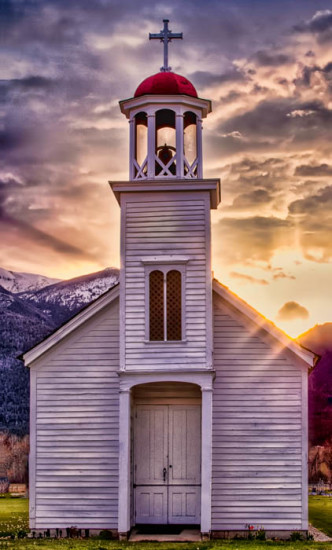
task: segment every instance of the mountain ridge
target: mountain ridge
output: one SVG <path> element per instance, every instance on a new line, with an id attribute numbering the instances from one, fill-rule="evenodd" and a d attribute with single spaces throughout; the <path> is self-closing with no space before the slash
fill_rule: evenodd
<path id="1" fill-rule="evenodd" d="M 312 445 L 322 445 L 328 438 L 332 438 L 332 322 L 330 323 L 318 324 L 299 336 L 297 340 L 303 345 L 320 355 L 320 359 L 309 377 L 308 390 L 309 388 L 309 438 Z"/>
<path id="2" fill-rule="evenodd" d="M 7 290 L 13 293 L 17 293 L 26 291 L 31 290 L 33 291 L 38 289 L 60 281 L 60 279 L 53 278 L 47 277 L 43 275 L 38 274 L 21 272 L 17 272 L 5 269 L 0 267 L 0 285 Z"/>
<path id="3" fill-rule="evenodd" d="M 18 358 L 23 353 L 37 344 L 95 299 L 118 283 L 119 270 L 115 268 L 106 268 L 98 272 L 54 283 L 40 287 L 41 279 L 33 278 L 37 288 L 18 292 L 13 293 L 0 285 L 0 331 L 1 335 L 0 346 L 0 431 L 8 431 L 14 434 L 23 435 L 28 433 L 29 419 L 29 371 Z"/>

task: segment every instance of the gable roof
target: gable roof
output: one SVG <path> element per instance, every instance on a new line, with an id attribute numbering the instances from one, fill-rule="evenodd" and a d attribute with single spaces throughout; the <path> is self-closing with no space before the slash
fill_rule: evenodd
<path id="1" fill-rule="evenodd" d="M 29 366 L 34 361 L 72 332 L 116 299 L 119 295 L 119 282 L 110 289 L 88 304 L 75 315 L 49 335 L 40 342 L 24 353 L 19 357 L 25 362 L 25 366 Z"/>
<path id="2" fill-rule="evenodd" d="M 240 298 L 227 287 L 214 278 L 213 283 L 213 290 L 223 299 L 235 309 L 252 321 L 263 330 L 269 334 L 277 341 L 286 348 L 290 350 L 312 369 L 321 357 L 298 343 L 290 337 L 273 323 L 258 312 L 242 299 Z M 116 285 L 93 301 L 86 306 L 70 319 L 39 343 L 20 356 L 24 361 L 27 367 L 34 361 L 85 322 L 115 300 L 119 295 L 119 282 Z"/>
<path id="3" fill-rule="evenodd" d="M 274 323 L 267 319 L 234 293 L 227 287 L 214 278 L 213 281 L 213 289 L 216 293 L 218 295 L 241 313 L 269 334 L 283 346 L 291 351 L 309 366 L 310 369 L 314 368 L 320 357 L 320 356 L 311 351 L 299 344 L 274 324 Z"/>

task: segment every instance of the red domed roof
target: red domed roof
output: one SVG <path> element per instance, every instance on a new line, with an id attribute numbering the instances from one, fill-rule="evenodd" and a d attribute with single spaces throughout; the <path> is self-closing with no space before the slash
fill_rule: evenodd
<path id="1" fill-rule="evenodd" d="M 171 72 L 160 72 L 147 78 L 139 85 L 133 97 L 137 97 L 148 94 L 167 95 L 177 95 L 182 94 L 197 97 L 197 93 L 194 87 L 189 80 L 182 76 Z"/>

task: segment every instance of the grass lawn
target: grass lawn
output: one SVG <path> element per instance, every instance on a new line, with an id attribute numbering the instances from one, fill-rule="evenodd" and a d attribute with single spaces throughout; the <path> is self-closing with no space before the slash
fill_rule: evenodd
<path id="1" fill-rule="evenodd" d="M 27 498 L 14 498 L 7 495 L 0 495 L 0 537 L 9 536 L 13 534 L 16 536 L 21 535 L 28 531 L 28 510 L 29 502 Z"/>
<path id="2" fill-rule="evenodd" d="M 309 496 L 309 520 L 314 526 L 322 531 L 329 536 L 332 537 L 332 497 L 318 496 Z"/>
<path id="3" fill-rule="evenodd" d="M 97 539 L 78 540 L 72 539 L 50 540 L 44 539 L 38 540 L 17 538 L 13 540 L 4 537 L 17 536 L 28 530 L 28 499 L 4 497 L 0 496 L 0 550 L 75 550 L 124 550 L 128 549 L 147 550 L 192 550 L 262 550 L 266 548 L 273 550 L 332 550 L 332 542 L 327 543 L 301 542 L 245 541 L 219 541 L 188 543 L 127 543 Z M 325 497 L 310 497 L 309 505 L 311 522 L 318 528 L 332 535 L 332 499 Z"/>

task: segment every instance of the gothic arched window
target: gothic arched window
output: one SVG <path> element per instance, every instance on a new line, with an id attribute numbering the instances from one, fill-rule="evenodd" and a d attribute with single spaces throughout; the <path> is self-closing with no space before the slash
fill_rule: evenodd
<path id="1" fill-rule="evenodd" d="M 182 276 L 180 271 L 172 269 L 167 271 L 154 270 L 150 272 L 149 277 L 149 341 L 177 341 L 182 339 Z"/>
<path id="2" fill-rule="evenodd" d="M 149 280 L 149 313 L 150 335 L 150 340 L 164 340 L 164 329 L 165 325 L 164 322 L 164 275 L 162 271 L 156 270 L 150 273 Z"/>

